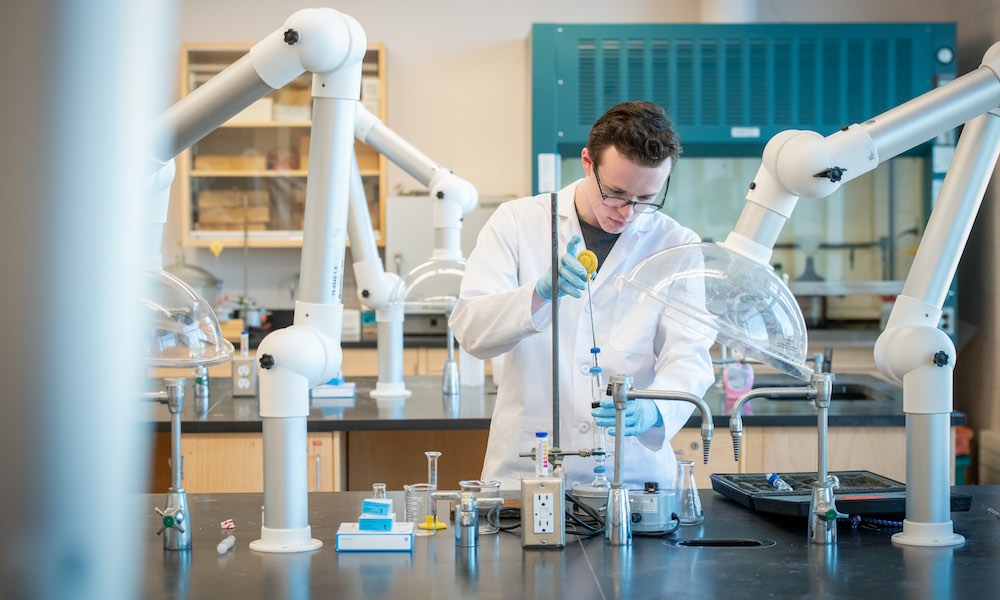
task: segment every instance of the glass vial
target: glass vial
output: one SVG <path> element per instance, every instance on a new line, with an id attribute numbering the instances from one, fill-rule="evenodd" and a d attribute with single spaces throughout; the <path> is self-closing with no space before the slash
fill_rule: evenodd
<path id="1" fill-rule="evenodd" d="M 387 483 L 372 483 L 373 493 L 373 498 L 380 499 L 386 499 L 386 495 Z"/>
<path id="2" fill-rule="evenodd" d="M 535 475 L 541 477 L 547 477 L 551 475 L 549 459 L 548 432 L 536 432 L 535 465 Z"/>
<path id="3" fill-rule="evenodd" d="M 686 460 L 678 462 L 678 484 L 679 490 L 678 494 L 680 505 L 680 513 L 679 517 L 681 525 L 696 525 L 703 522 L 704 517 L 697 486 L 694 475 L 694 462 Z"/>

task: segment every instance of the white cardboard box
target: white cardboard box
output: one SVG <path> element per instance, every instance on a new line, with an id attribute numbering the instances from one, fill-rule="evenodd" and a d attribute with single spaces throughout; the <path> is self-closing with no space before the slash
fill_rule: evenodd
<path id="1" fill-rule="evenodd" d="M 410 522 L 396 522 L 391 531 L 386 532 L 374 531 L 361 531 L 357 522 L 343 522 L 340 526 L 335 537 L 335 547 L 338 552 L 412 552 L 413 546 L 413 532 L 414 524 Z"/>

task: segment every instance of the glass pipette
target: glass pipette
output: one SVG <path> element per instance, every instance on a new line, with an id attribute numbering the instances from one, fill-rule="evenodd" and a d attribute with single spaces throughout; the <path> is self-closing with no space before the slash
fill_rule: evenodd
<path id="1" fill-rule="evenodd" d="M 591 283 L 592 275 L 596 272 L 598 265 L 596 254 L 589 250 L 584 250 L 578 254 L 577 259 L 587 271 L 587 292 L 592 334 L 592 344 L 591 351 L 594 363 L 590 370 L 592 382 L 592 407 L 597 407 L 606 394 L 603 384 L 603 371 L 599 364 L 599 357 L 600 350 L 596 340 L 596 330 L 593 309 Z M 605 465 L 607 455 L 605 442 L 606 436 L 606 430 L 594 423 L 594 441 L 592 452 L 596 464 L 594 469 L 595 477 L 590 486 L 600 488 L 610 488 L 610 483 L 606 475 L 607 469 Z"/>

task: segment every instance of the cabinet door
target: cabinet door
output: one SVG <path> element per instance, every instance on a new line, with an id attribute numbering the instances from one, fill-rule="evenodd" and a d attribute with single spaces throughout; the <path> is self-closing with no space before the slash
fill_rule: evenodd
<path id="1" fill-rule="evenodd" d="M 694 462 L 695 477 L 698 487 L 703 489 L 712 487 L 710 477 L 712 473 L 728 474 L 745 472 L 747 459 L 745 453 L 741 452 L 740 462 L 735 461 L 732 439 L 727 429 L 714 432 L 711 442 L 708 464 L 704 463 L 703 442 L 699 428 L 683 428 L 671 439 L 671 445 L 678 461 L 685 460 L 690 460 Z"/>
<path id="2" fill-rule="evenodd" d="M 344 470 L 341 461 L 344 454 L 341 445 L 343 434 L 339 432 L 331 432 L 329 433 L 309 433 L 308 438 L 308 459 L 310 464 L 308 473 L 309 485 L 309 491 L 342 491 L 344 486 L 343 482 Z"/>
<path id="3" fill-rule="evenodd" d="M 423 482 L 427 480 L 428 466 L 425 451 L 440 451 L 438 483 L 441 490 L 457 490 L 459 480 L 480 479 L 489 431 L 483 430 L 398 431 L 347 431 L 347 490 L 352 491 L 371 491 L 373 482 L 385 482 L 390 490 L 401 490 L 404 484 Z"/>
<path id="4" fill-rule="evenodd" d="M 827 449 L 829 471 L 865 470 L 905 483 L 905 427 L 837 427 L 829 429 Z M 754 442 L 759 444 L 759 449 L 748 452 L 748 472 L 756 473 L 771 472 L 817 472 L 817 430 L 813 427 L 760 427 L 760 435 L 754 437 Z"/>
<path id="5" fill-rule="evenodd" d="M 263 492 L 263 435 L 259 433 L 202 433 L 182 435 L 183 487 L 190 493 Z M 319 471 L 320 491 L 336 491 L 342 476 L 342 468 L 339 462 L 342 454 L 339 450 L 339 437 L 335 440 L 332 432 L 308 433 L 307 450 L 309 491 L 315 491 L 317 467 Z"/>

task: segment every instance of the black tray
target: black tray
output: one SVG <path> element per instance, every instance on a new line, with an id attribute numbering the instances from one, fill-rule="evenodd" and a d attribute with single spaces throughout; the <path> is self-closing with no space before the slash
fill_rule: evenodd
<path id="1" fill-rule="evenodd" d="M 810 473 L 781 473 L 781 478 L 793 487 L 793 491 L 781 491 L 770 486 L 764 473 L 724 474 L 711 474 L 712 488 L 717 492 L 755 511 L 808 518 L 812 489 L 817 481 L 816 472 Z M 905 484 L 867 471 L 840 471 L 831 473 L 840 479 L 840 487 L 835 489 L 836 504 L 839 511 L 851 515 L 905 515 Z M 973 496 L 953 493 L 951 495 L 951 511 L 969 511 Z"/>

